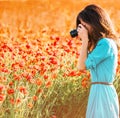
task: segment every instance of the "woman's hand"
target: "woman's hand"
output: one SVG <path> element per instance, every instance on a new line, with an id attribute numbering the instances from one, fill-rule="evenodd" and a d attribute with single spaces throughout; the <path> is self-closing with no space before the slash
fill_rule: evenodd
<path id="1" fill-rule="evenodd" d="M 85 28 L 86 27 L 81 24 L 79 24 L 77 29 L 78 35 L 78 39 L 79 37 L 82 41 L 83 42 L 88 42 L 89 41 L 88 36 L 88 30 Z"/>

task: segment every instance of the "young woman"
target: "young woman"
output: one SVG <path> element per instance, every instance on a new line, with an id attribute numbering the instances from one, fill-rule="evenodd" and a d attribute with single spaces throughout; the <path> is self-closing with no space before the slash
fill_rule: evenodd
<path id="1" fill-rule="evenodd" d="M 119 118 L 119 105 L 118 96 L 114 87 L 113 84 L 115 78 L 117 63 L 118 59 L 117 36 L 115 33 L 115 31 L 109 16 L 102 8 L 96 5 L 92 4 L 87 6 L 78 14 L 76 22 L 77 27 L 78 37 L 82 41 L 82 45 L 80 50 L 80 54 L 79 58 L 78 67 L 81 70 L 86 69 L 90 69 L 91 75 L 91 85 L 90 92 L 86 114 L 86 118 Z"/>

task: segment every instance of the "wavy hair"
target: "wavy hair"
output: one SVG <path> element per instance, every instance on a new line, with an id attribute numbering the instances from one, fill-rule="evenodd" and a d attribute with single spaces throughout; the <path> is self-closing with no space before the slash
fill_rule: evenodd
<path id="1" fill-rule="evenodd" d="M 88 50 L 90 50 L 92 46 L 94 49 L 97 43 L 100 39 L 105 37 L 110 38 L 116 41 L 116 43 L 118 38 L 115 30 L 115 29 L 111 20 L 109 16 L 105 10 L 98 6 L 94 4 L 90 4 L 92 5 L 89 5 L 82 10 L 78 15 L 76 21 L 76 27 L 78 27 L 78 24 L 81 24 L 80 20 L 84 21 L 85 22 L 91 26 L 92 27 L 92 31 L 90 34 L 88 31 L 89 41 L 90 39 L 89 43 Z"/>

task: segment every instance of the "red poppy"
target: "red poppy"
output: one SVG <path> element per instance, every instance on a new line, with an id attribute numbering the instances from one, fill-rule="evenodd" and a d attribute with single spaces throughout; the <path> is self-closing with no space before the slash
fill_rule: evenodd
<path id="1" fill-rule="evenodd" d="M 1 53 L 0 56 L 1 57 L 4 59 L 5 56 L 4 53 Z"/>
<path id="2" fill-rule="evenodd" d="M 21 93 L 26 94 L 27 94 L 27 92 L 26 88 L 21 86 L 19 89 Z"/>
<path id="3" fill-rule="evenodd" d="M 15 104 L 15 100 L 12 98 L 11 97 L 10 102 L 11 104 Z"/>
<path id="4" fill-rule="evenodd" d="M 31 48 L 30 44 L 27 43 L 26 46 L 27 49 L 30 49 Z"/>
<path id="5" fill-rule="evenodd" d="M 41 79 L 36 79 L 36 82 L 35 83 L 40 86 L 41 84 L 42 86 L 42 83 Z"/>
<path id="6" fill-rule="evenodd" d="M 33 77 L 33 76 L 29 74 L 27 74 L 26 78 L 29 82 Z"/>
<path id="7" fill-rule="evenodd" d="M 71 47 L 72 43 L 72 40 L 69 40 L 67 44 L 67 45 Z"/>
<path id="8" fill-rule="evenodd" d="M 20 68 L 24 67 L 25 66 L 25 62 L 23 61 L 21 61 L 18 63 Z"/>
<path id="9" fill-rule="evenodd" d="M 6 68 L 1 68 L 0 71 L 6 73 L 8 73 L 10 71 Z"/>
<path id="10" fill-rule="evenodd" d="M 28 107 L 31 109 L 33 106 L 33 104 L 32 103 L 28 103 Z"/>
<path id="11" fill-rule="evenodd" d="M 46 68 L 45 70 L 44 68 L 40 70 L 40 75 L 44 75 L 45 71 L 46 73 Z"/>
<path id="12" fill-rule="evenodd" d="M 7 91 L 7 93 L 10 95 L 15 93 L 13 92 L 15 92 L 13 88 L 9 88 Z"/>
<path id="13" fill-rule="evenodd" d="M 14 74 L 14 80 L 18 80 L 18 81 L 22 78 L 18 75 Z"/>
<path id="14" fill-rule="evenodd" d="M 19 98 L 15 100 L 17 101 L 16 102 L 17 104 L 21 103 L 21 99 Z"/>
<path id="15" fill-rule="evenodd" d="M 59 63 L 55 60 L 51 60 L 50 63 L 55 65 Z"/>
<path id="16" fill-rule="evenodd" d="M 86 77 L 82 79 L 82 83 L 81 83 L 83 87 L 86 87 L 84 88 L 88 87 L 88 82 L 89 78 L 86 78 Z"/>
<path id="17" fill-rule="evenodd" d="M 50 87 L 52 84 L 52 83 L 53 82 L 49 81 L 47 82 L 46 83 L 46 88 Z"/>
<path id="18" fill-rule="evenodd" d="M 34 101 L 38 100 L 38 97 L 34 95 L 33 98 Z"/>
<path id="19" fill-rule="evenodd" d="M 76 76 L 76 72 L 74 71 L 70 71 L 72 72 L 68 73 L 68 76 Z"/>
<path id="20" fill-rule="evenodd" d="M 37 91 L 38 93 L 42 93 L 43 91 L 40 87 Z"/>
<path id="21" fill-rule="evenodd" d="M 4 87 L 4 85 L 0 84 L 0 93 L 3 91 Z"/>
<path id="22" fill-rule="evenodd" d="M 55 73 L 53 73 L 51 77 L 53 78 L 51 79 L 56 79 L 57 78 L 57 74 Z"/>
<path id="23" fill-rule="evenodd" d="M 0 102 L 3 102 L 5 99 L 5 95 L 4 94 L 0 94 Z"/>
<path id="24" fill-rule="evenodd" d="M 47 58 L 44 56 L 42 56 L 41 59 L 43 61 Z"/>
<path id="25" fill-rule="evenodd" d="M 44 79 L 47 80 L 48 78 L 48 76 L 46 75 L 44 75 Z"/>
<path id="26" fill-rule="evenodd" d="M 120 65 L 120 59 L 118 62 L 118 65 Z"/>

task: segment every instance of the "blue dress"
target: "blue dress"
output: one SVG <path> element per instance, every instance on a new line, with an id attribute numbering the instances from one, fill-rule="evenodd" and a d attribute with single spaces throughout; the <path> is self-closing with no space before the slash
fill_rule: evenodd
<path id="1" fill-rule="evenodd" d="M 108 38 L 101 38 L 103 39 L 99 40 L 94 50 L 90 53 L 89 53 L 87 58 L 85 62 L 87 70 L 88 69 L 90 69 L 91 77 L 91 81 L 94 82 L 104 82 L 113 83 L 113 82 L 115 78 L 117 63 L 117 56 L 118 52 L 117 47 L 113 40 L 112 40 Z M 92 84 L 90 90 L 86 114 L 86 118 L 119 118 L 119 105 L 118 96 L 114 87 L 114 85 L 93 84 Z"/>

